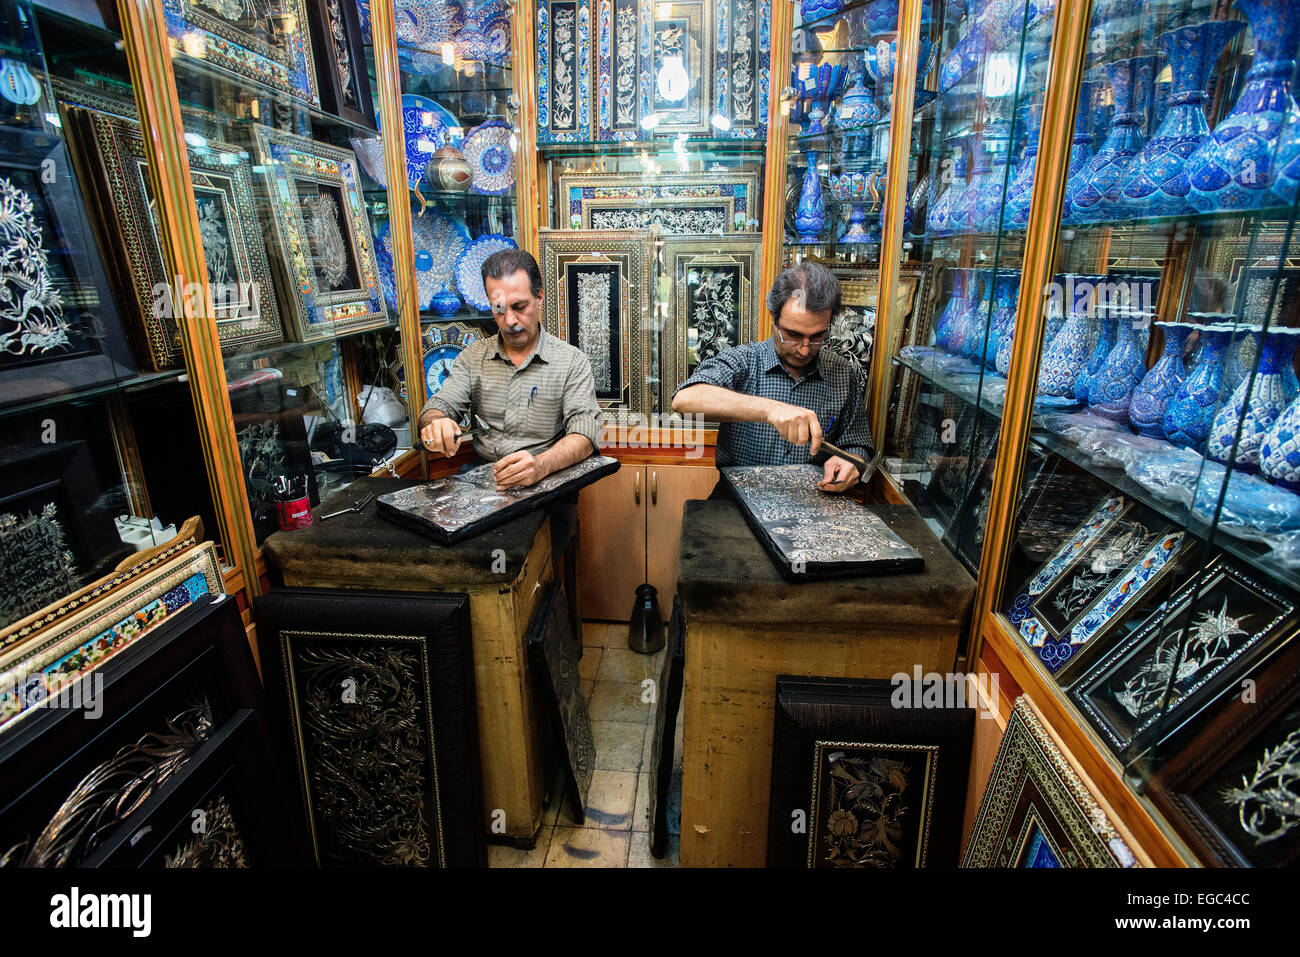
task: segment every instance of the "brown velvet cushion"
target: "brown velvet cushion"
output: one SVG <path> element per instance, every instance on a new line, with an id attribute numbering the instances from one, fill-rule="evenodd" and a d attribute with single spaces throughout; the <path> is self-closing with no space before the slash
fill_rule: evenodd
<path id="1" fill-rule="evenodd" d="M 705 620 L 759 627 L 825 625 L 869 629 L 873 622 L 911 627 L 929 625 L 959 627 L 965 624 L 973 602 L 975 582 L 910 506 L 871 506 L 889 527 L 922 555 L 926 566 L 922 572 L 806 582 L 789 582 L 782 578 L 733 501 L 686 501 L 684 510 L 677 586 L 691 621 Z"/>
<path id="2" fill-rule="evenodd" d="M 373 499 L 360 513 L 351 513 L 321 522 L 320 516 L 345 508 L 372 492 L 379 495 L 418 483 L 422 480 L 366 477 L 330 497 L 313 510 L 316 522 L 306 530 L 273 533 L 263 545 L 269 562 L 291 580 L 307 587 L 364 587 L 423 590 L 509 582 L 517 577 L 547 513 L 540 508 L 466 541 L 447 547 L 438 545 L 428 537 L 379 516 Z M 504 550 L 505 570 L 493 572 L 495 550 Z"/>

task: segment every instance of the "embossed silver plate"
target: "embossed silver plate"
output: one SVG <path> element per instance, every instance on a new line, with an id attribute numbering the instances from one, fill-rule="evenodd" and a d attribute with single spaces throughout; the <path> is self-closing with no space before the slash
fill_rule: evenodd
<path id="1" fill-rule="evenodd" d="M 783 576 L 792 580 L 811 580 L 838 577 L 917 572 L 925 568 L 921 554 L 895 534 L 873 510 L 845 496 L 825 493 L 816 488 L 824 473 L 819 465 L 800 465 L 724 467 L 720 471 L 734 492 L 742 513 Z"/>
<path id="2" fill-rule="evenodd" d="M 562 493 L 579 489 L 617 471 L 621 464 L 615 459 L 603 456 L 591 456 L 581 462 L 548 476 L 533 486 L 512 488 L 498 491 L 492 478 L 492 466 L 489 462 L 464 473 L 430 481 L 379 496 L 377 500 L 379 515 L 427 534 L 443 545 L 451 545 L 489 530 L 541 505 Z"/>

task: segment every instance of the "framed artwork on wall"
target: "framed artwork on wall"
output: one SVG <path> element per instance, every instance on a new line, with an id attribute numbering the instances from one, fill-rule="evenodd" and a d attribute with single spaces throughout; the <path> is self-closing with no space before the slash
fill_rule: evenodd
<path id="1" fill-rule="evenodd" d="M 283 294 L 281 306 L 293 338 L 306 343 L 387 326 L 389 319 L 383 298 L 372 233 L 360 188 L 356 158 L 352 152 L 260 125 L 253 127 L 276 238 L 275 260 L 285 279 L 276 286 Z"/>
<path id="2" fill-rule="evenodd" d="M 142 361 L 155 370 L 175 367 L 184 363 L 177 318 L 188 291 L 174 288 L 165 268 L 142 133 L 133 112 L 115 115 L 66 104 L 62 115 L 76 146 L 76 157 L 89 195 L 93 197 L 106 255 L 112 262 L 118 293 Z M 189 160 L 207 271 L 206 278 L 222 346 L 226 351 L 270 345 L 283 340 L 278 307 L 253 198 L 251 172 L 245 151 L 204 136 L 202 148 L 190 147 Z"/>
<path id="3" fill-rule="evenodd" d="M 893 681 L 782 676 L 777 677 L 771 802 L 767 858 L 768 867 L 847 868 L 888 868 L 955 867 L 958 863 L 975 712 L 973 707 L 899 709 L 894 703 L 900 690 L 908 701 L 921 701 L 921 687 L 898 687 Z M 806 811 L 806 833 L 791 827 L 796 811 Z"/>
<path id="4" fill-rule="evenodd" d="M 732 234 L 719 236 L 684 235 L 666 238 L 663 243 L 663 267 L 671 285 L 670 322 L 661 338 L 661 394 L 667 402 L 682 382 L 689 378 L 700 362 L 730 347 L 755 341 L 759 338 L 761 299 L 759 280 L 761 269 L 761 238 L 753 234 Z"/>
<path id="5" fill-rule="evenodd" d="M 582 351 L 590 359 L 597 399 L 603 409 L 622 408 L 637 412 L 651 412 L 652 396 L 643 375 L 648 361 L 646 340 L 652 315 L 654 245 L 649 232 L 638 230 L 576 231 L 543 229 L 539 238 L 541 267 L 545 288 L 550 292 L 545 303 L 547 330 Z"/>
<path id="6" fill-rule="evenodd" d="M 759 229 L 759 170 L 739 168 L 725 172 L 695 173 L 665 177 L 663 182 L 654 182 L 639 174 L 567 174 L 559 177 L 558 198 L 566 212 L 569 229 L 647 228 L 656 224 L 663 233 L 679 234 L 686 233 L 711 234 Z"/>
<path id="7" fill-rule="evenodd" d="M 164 0 L 163 4 L 168 33 L 177 51 L 301 99 L 316 107 L 322 104 L 316 79 L 306 0 L 275 0 L 254 4 L 237 3 L 232 0 Z"/>
<path id="8" fill-rule="evenodd" d="M 5 210 L 5 224 L 0 231 L 0 246 L 5 264 L 0 271 L 0 406 L 32 402 L 130 377 L 137 371 L 114 305 L 105 268 L 84 210 L 84 203 L 62 139 L 45 130 L 0 127 L 0 209 Z"/>
<path id="9" fill-rule="evenodd" d="M 995 868 L 1133 867 L 1139 863 L 1130 844 L 1130 838 L 1120 829 L 1057 744 L 1027 695 L 1021 695 L 1016 701 L 962 859 L 961 867 Z"/>
<path id="10" fill-rule="evenodd" d="M 322 108 L 356 125 L 372 128 L 376 127 L 374 103 L 371 93 L 365 50 L 362 41 L 357 4 L 346 0 L 308 0 L 311 10 L 311 39 Z"/>
<path id="11" fill-rule="evenodd" d="M 592 140 L 593 126 L 591 94 L 593 12 L 591 0 L 537 0 L 536 31 L 538 58 L 538 143 L 586 142 Z"/>

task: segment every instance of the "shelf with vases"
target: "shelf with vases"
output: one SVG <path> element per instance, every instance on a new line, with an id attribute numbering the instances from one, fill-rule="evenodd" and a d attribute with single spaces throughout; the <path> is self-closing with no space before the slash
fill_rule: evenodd
<path id="1" fill-rule="evenodd" d="M 437 313 L 431 309 L 421 310 L 420 315 L 420 321 L 422 325 L 428 325 L 457 322 L 483 326 L 486 330 L 489 326 L 495 330 L 495 321 L 491 313 L 468 309 L 463 307 L 449 314 Z"/>
<path id="2" fill-rule="evenodd" d="M 833 26 L 840 18 L 861 8 L 876 5 L 880 11 L 880 15 L 889 19 L 889 22 L 897 24 L 898 5 L 895 1 L 892 5 L 892 18 L 886 8 L 891 7 L 888 2 L 882 4 L 877 0 L 850 0 L 843 2 L 833 2 L 811 3 L 806 2 L 799 4 L 802 22 L 794 27 L 792 35 L 796 36 L 803 30 L 811 29 L 815 31 Z"/>
<path id="3" fill-rule="evenodd" d="M 1219 471 L 1212 467 L 1208 474 L 1215 480 L 1204 482 L 1196 493 L 1197 510 L 1179 501 L 1163 497 L 1132 478 L 1123 468 L 1110 465 L 1081 448 L 1078 442 L 1050 428 L 1053 414 L 1081 412 L 1081 403 L 1056 406 L 1043 403 L 1054 401 L 1041 396 L 1036 401 L 1030 439 L 1030 449 L 1041 455 L 1054 454 L 1071 462 L 1075 466 L 1152 509 L 1201 538 L 1230 553 L 1266 575 L 1274 576 L 1294 588 L 1300 588 L 1300 567 L 1290 567 L 1270 555 L 1271 548 L 1254 538 L 1231 535 L 1231 527 L 1247 530 L 1248 526 L 1227 526 L 1221 522 L 1216 535 L 1210 520 L 1217 506 L 1220 488 Z M 911 370 L 932 385 L 995 418 L 1002 419 L 1007 380 L 963 356 L 954 356 L 931 347 L 932 353 L 915 350 L 913 355 L 898 355 L 892 361 Z M 1094 415 L 1078 415 L 1068 421 L 1078 431 L 1091 419 L 1099 432 L 1121 433 L 1110 420 Z M 1300 497 L 1279 488 L 1278 493 L 1295 499 L 1296 528 L 1300 530 Z M 1229 487 L 1241 477 L 1233 472 L 1227 479 Z M 1173 443 L 1164 443 L 1173 451 Z"/>

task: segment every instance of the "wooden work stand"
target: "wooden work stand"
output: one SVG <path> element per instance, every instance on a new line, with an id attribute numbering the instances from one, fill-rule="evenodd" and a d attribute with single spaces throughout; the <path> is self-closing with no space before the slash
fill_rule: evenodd
<path id="1" fill-rule="evenodd" d="M 776 678 L 780 674 L 884 679 L 919 666 L 925 671 L 951 672 L 958 642 L 973 602 L 975 583 L 909 506 L 877 506 L 879 514 L 896 533 L 920 552 L 927 564 L 921 573 L 794 583 L 782 580 L 733 501 L 689 501 L 685 503 L 678 573 L 686 624 L 683 784 L 680 861 L 683 867 L 764 866 L 766 857 Z"/>
<path id="2" fill-rule="evenodd" d="M 483 788 L 485 832 L 498 841 L 504 836 L 491 830 L 493 811 L 505 811 L 505 836 L 513 843 L 530 846 L 540 827 L 546 801 L 542 725 L 536 707 L 526 651 L 526 631 L 543 585 L 552 580 L 550 523 L 540 509 L 451 547 L 439 546 L 429 538 L 378 516 L 373 501 L 360 514 L 350 513 L 296 532 L 274 534 L 265 543 L 266 554 L 286 586 L 463 593 L 469 596 Z M 417 483 L 409 479 L 365 478 L 318 506 L 317 515 L 344 508 L 371 491 L 381 494 Z"/>

